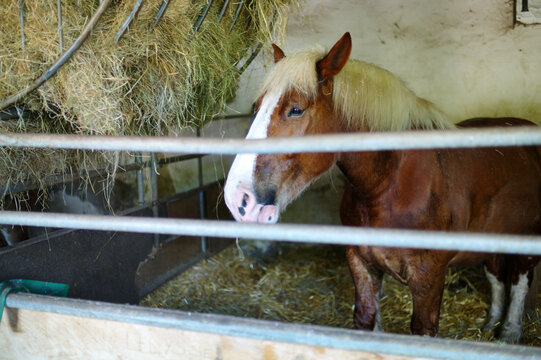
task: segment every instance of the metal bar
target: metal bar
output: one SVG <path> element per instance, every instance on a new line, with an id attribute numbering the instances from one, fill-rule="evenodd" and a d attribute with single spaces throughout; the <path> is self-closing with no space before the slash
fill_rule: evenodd
<path id="1" fill-rule="evenodd" d="M 20 92 L 9 97 L 0 102 L 0 110 L 16 103 L 22 98 L 39 87 L 52 76 L 56 73 L 56 72 L 73 54 L 82 44 L 85 41 L 96 24 L 111 2 L 113 0 L 104 0 L 100 5 L 79 36 L 67 51 L 42 75 L 26 88 L 21 91 Z"/>
<path id="2" fill-rule="evenodd" d="M 24 4 L 23 0 L 19 0 L 19 21 L 20 25 L 21 41 L 21 48 L 24 52 L 25 48 L 25 43 L 24 24 Z M 2 108 L 1 106 L 0 109 Z"/>
<path id="3" fill-rule="evenodd" d="M 60 53 L 63 53 L 63 39 L 62 10 L 62 6 L 61 1 L 63 0 L 57 0 L 57 17 L 58 29 L 59 43 Z"/>
<path id="4" fill-rule="evenodd" d="M 38 118 L 38 117 L 37 113 L 29 110 L 24 106 L 22 108 L 15 106 L 13 106 L 7 109 L 1 110 L 0 111 L 0 120 L 15 120 L 23 118 L 24 119 L 35 118 L 33 117 Z M 217 120 L 221 120 L 221 118 L 216 118 Z"/>
<path id="5" fill-rule="evenodd" d="M 189 39 L 192 39 L 195 34 L 198 30 L 202 24 L 207 15 L 210 8 L 214 0 L 208 0 L 208 2 L 206 6 L 203 10 L 193 27 L 191 35 L 190 34 Z"/>
<path id="6" fill-rule="evenodd" d="M 111 173 L 111 169 L 100 169 L 96 170 L 85 171 L 84 174 L 78 173 L 72 173 L 63 175 L 49 176 L 45 177 L 41 182 L 31 181 L 24 182 L 9 186 L 0 186 L 0 193 L 14 193 L 36 189 L 39 185 L 49 186 L 72 182 L 77 179 L 85 177 L 92 179 L 98 177 L 104 177 Z M 159 167 L 166 164 L 180 162 L 187 160 L 196 159 L 205 155 L 194 154 L 192 155 L 182 155 L 169 157 L 158 160 Z M 138 171 L 150 167 L 150 161 L 145 161 L 140 164 L 136 162 L 131 164 L 123 165 L 118 167 L 117 172 L 123 172 Z"/>
<path id="7" fill-rule="evenodd" d="M 19 119 L 21 117 L 25 118 L 25 120 L 33 120 L 34 118 L 38 118 L 39 114 L 31 112 L 33 111 L 19 109 L 15 107 L 10 107 L 12 108 L 1 110 L 0 113 L 0 121 L 5 120 Z M 215 115 L 209 120 L 216 121 L 234 119 L 245 118 L 249 118 L 253 117 L 253 113 L 244 113 L 240 114 Z"/>
<path id="8" fill-rule="evenodd" d="M 145 202 L 144 178 L 143 174 L 142 157 L 141 153 L 137 153 L 136 158 L 135 157 L 136 163 L 141 165 L 141 168 L 137 170 L 137 175 L 138 195 L 138 204 L 142 206 Z"/>
<path id="9" fill-rule="evenodd" d="M 124 34 L 128 28 L 138 12 L 143 2 L 143 0 L 137 0 L 135 4 L 130 13 L 117 32 L 114 37 L 114 41 L 117 43 Z"/>
<path id="10" fill-rule="evenodd" d="M 0 211 L 0 224 L 80 229 L 123 232 L 154 233 L 173 235 L 255 239 L 273 241 L 285 241 L 342 245 L 377 246 L 481 252 L 541 255 L 541 236 L 526 236 L 480 233 L 453 232 L 366 228 L 330 225 L 277 224 L 271 225 L 238 223 L 231 221 L 221 221 L 182 219 L 152 218 L 121 216 L 89 215 L 9 211 Z"/>
<path id="11" fill-rule="evenodd" d="M 461 148 L 500 146 L 541 145 L 541 127 L 527 127 L 511 128 L 470 129 L 395 132 L 381 133 L 357 133 L 288 137 L 276 137 L 264 139 L 253 139 L 174 137 L 151 137 L 43 134 L 26 134 L 6 133 L 0 134 L 0 146 L 69 149 L 92 150 L 133 151 L 167 153 L 229 154 L 246 153 L 284 153 L 374 151 L 379 150 Z"/>
<path id="12" fill-rule="evenodd" d="M 259 43 L 254 51 L 252 52 L 250 56 L 238 71 L 242 74 L 244 72 L 257 56 L 260 52 L 263 44 Z M 269 30 L 272 32 L 274 28 L 274 24 L 278 16 L 278 12 L 276 11 L 275 11 L 271 20 L 269 24 L 268 25 Z"/>
<path id="13" fill-rule="evenodd" d="M 225 0 L 223 5 L 218 16 L 218 23 L 220 23 L 226 11 L 229 4 L 230 0 Z"/>
<path id="14" fill-rule="evenodd" d="M 243 3 L 244 5 L 245 0 L 240 0 L 237 6 L 237 8 L 235 12 L 235 14 L 229 27 L 229 31 L 233 30 L 232 29 L 239 17 L 242 9 Z"/>
<path id="15" fill-rule="evenodd" d="M 152 204 L 151 202 L 153 217 L 155 218 L 159 218 L 159 212 L 158 189 L 158 172 L 156 154 L 152 152 L 151 157 L 151 167 L 150 171 L 151 175 L 151 194 Z M 158 232 L 154 232 L 154 247 L 158 248 L 160 245 L 160 237 Z"/>
<path id="16" fill-rule="evenodd" d="M 250 56 L 238 71 L 242 74 L 248 67 L 258 55 L 262 47 L 262 43 L 261 42 L 251 54 Z"/>
<path id="17" fill-rule="evenodd" d="M 220 120 L 225 120 L 243 118 L 251 118 L 254 116 L 253 113 L 243 113 L 245 114 L 241 114 L 235 115 L 236 114 L 222 115 L 218 115 L 213 117 L 212 119 L 213 121 Z"/>
<path id="18" fill-rule="evenodd" d="M 155 17 L 151 26 L 151 28 L 154 28 L 160 20 L 167 8 L 169 3 L 169 0 L 163 0 L 157 13 Z"/>
<path id="19" fill-rule="evenodd" d="M 205 219 L 207 218 L 206 203 L 206 192 L 202 189 L 204 185 L 203 171 L 202 158 L 197 158 L 198 168 L 198 182 L 200 190 L 198 194 L 199 206 L 199 215 L 201 220 Z M 207 253 L 207 244 L 206 237 L 201 236 L 201 248 L 202 252 Z M 200 137 L 200 129 L 198 126 L 197 131 L 197 136 Z"/>
<path id="20" fill-rule="evenodd" d="M 370 332 L 321 326 L 307 325 L 211 314 L 204 314 L 174 310 L 160 309 L 67 298 L 62 298 L 24 293 L 13 293 L 7 296 L 6 304 L 9 308 L 44 312 L 88 318 L 108 320 L 150 326 L 240 337 L 339 349 L 406 356 L 421 358 L 434 358 L 460 360 L 472 360 L 483 359 L 500 360 L 523 359 L 537 359 L 541 357 L 540 348 L 495 343 L 462 341 L 397 334 L 389 334 L 378 332 Z"/>

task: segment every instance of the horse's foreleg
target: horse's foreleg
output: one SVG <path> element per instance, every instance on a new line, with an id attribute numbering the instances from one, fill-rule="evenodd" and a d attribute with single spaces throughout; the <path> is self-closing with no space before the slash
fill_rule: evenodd
<path id="1" fill-rule="evenodd" d="M 484 270 L 491 287 L 491 306 L 489 312 L 489 318 L 484 328 L 484 332 L 488 332 L 493 331 L 495 326 L 502 320 L 505 308 L 505 284 L 503 276 L 504 273 L 503 268 L 505 259 L 502 255 L 497 255 L 485 263 Z"/>
<path id="2" fill-rule="evenodd" d="M 377 323 L 377 330 L 382 330 L 379 321 L 379 295 L 381 288 L 383 273 L 380 271 L 368 265 L 360 255 L 357 247 L 351 246 L 347 248 L 346 254 L 348 263 L 355 286 L 355 296 L 354 325 L 356 329 L 373 330 Z"/>
<path id="3" fill-rule="evenodd" d="M 500 340 L 510 343 L 518 343 L 522 336 L 522 321 L 525 299 L 533 278 L 533 270 L 541 257 L 533 256 L 524 256 L 508 255 L 506 259 L 506 267 L 508 279 L 510 286 L 509 303 L 506 317 L 503 323 L 502 330 L 500 336 Z"/>
<path id="4" fill-rule="evenodd" d="M 445 266 L 430 266 L 423 264 L 416 267 L 410 274 L 412 274 L 408 280 L 408 284 L 412 293 L 413 305 L 413 313 L 410 327 L 412 334 L 436 336 L 439 328 L 439 321 L 440 309 L 445 279 Z"/>
<path id="5" fill-rule="evenodd" d="M 519 278 L 516 284 L 511 284 L 510 295 L 510 300 L 507 315 L 505 319 L 500 337 L 500 340 L 509 343 L 518 343 L 522 335 L 522 317 L 524 309 L 524 302 L 529 288 L 528 273 L 519 274 Z"/>

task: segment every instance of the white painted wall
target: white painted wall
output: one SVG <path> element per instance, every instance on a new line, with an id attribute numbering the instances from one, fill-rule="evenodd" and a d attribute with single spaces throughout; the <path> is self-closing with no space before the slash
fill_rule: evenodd
<path id="1" fill-rule="evenodd" d="M 418 95 L 434 102 L 455 121 L 477 116 L 511 116 L 527 118 L 541 124 L 541 25 L 518 25 L 513 28 L 513 2 L 508 0 L 452 0 L 442 1 L 420 0 L 306 0 L 302 6 L 293 10 L 290 15 L 285 42 L 282 47 L 287 54 L 319 43 L 329 48 L 344 32 L 349 31 L 353 39 L 353 57 L 378 65 L 389 70 L 404 80 Z M 231 105 L 232 111 L 249 112 L 257 88 L 266 69 L 271 63 L 270 44 L 243 75 L 237 98 Z"/>

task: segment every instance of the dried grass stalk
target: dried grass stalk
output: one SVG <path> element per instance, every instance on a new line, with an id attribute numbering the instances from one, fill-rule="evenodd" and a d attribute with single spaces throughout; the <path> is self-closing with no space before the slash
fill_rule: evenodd
<path id="1" fill-rule="evenodd" d="M 155 28 L 151 26 L 162 0 L 146 0 L 128 30 L 117 44 L 113 37 L 132 9 L 133 1 L 114 1 L 81 48 L 52 78 L 36 91 L 28 96 L 20 106 L 36 112 L 37 119 L 0 122 L 0 131 L 130 135 L 154 135 L 175 134 L 187 127 L 201 125 L 224 110 L 227 101 L 234 97 L 240 73 L 235 64 L 261 40 L 268 44 L 284 31 L 288 5 L 298 0 L 248 0 L 234 27 L 229 29 L 236 10 L 236 3 L 230 4 L 222 20 L 218 23 L 218 15 L 224 1 L 215 1 L 198 32 L 192 37 L 192 27 L 207 2 L 184 0 L 172 1 Z M 0 0 L 0 100 L 23 88 L 40 75 L 59 57 L 59 46 L 56 3 L 49 1 L 24 1 L 26 48 L 21 48 L 18 0 Z M 80 172 L 88 162 L 88 152 L 67 155 L 62 151 L 57 154 L 35 150 L 11 150 L 1 148 L 0 156 L 10 158 L 0 163 L 0 182 L 6 184 L 30 180 L 40 181 L 44 176 L 63 174 L 71 167 Z M 67 0 L 62 2 L 64 44 L 71 44 L 99 5 L 98 1 Z M 113 167 L 112 156 L 106 153 L 93 157 L 103 166 Z M 48 157 L 52 161 L 42 162 L 43 157 Z"/>
<path id="2" fill-rule="evenodd" d="M 275 246 L 265 256 L 244 243 L 242 252 L 232 247 L 209 259 L 201 262 L 145 297 L 140 305 L 209 313 L 213 313 L 290 322 L 352 328 L 354 288 L 346 262 L 344 249 L 340 247 L 324 246 Z M 440 317 L 440 337 L 480 341 L 493 340 L 493 334 L 483 334 L 481 330 L 490 304 L 490 291 L 481 267 L 448 270 Z M 386 332 L 409 334 L 412 304 L 411 295 L 408 288 L 386 274 L 380 300 L 383 326 Z M 525 315 L 523 344 L 541 346 L 541 293 L 535 312 Z"/>

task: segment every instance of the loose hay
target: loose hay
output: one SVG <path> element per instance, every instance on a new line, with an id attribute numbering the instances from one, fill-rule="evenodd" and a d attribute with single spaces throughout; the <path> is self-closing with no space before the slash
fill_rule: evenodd
<path id="1" fill-rule="evenodd" d="M 267 44 L 280 39 L 285 27 L 288 5 L 297 0 L 247 0 L 234 27 L 229 29 L 237 8 L 237 3 L 231 2 L 222 20 L 218 23 L 218 15 L 224 1 L 215 1 L 199 30 L 192 36 L 192 27 L 207 2 L 203 1 L 178 0 L 171 2 L 155 28 L 151 27 L 162 0 L 145 0 L 133 23 L 117 44 L 113 37 L 132 9 L 134 1 L 113 1 L 88 39 L 66 64 L 45 84 L 25 98 L 20 107 L 40 114 L 36 119 L 0 122 L 0 131 L 91 134 L 136 135 L 156 135 L 175 134 L 185 128 L 203 125 L 214 116 L 223 112 L 227 102 L 234 97 L 240 72 L 235 65 L 260 42 Z M 20 45 L 19 2 L 15 0 L 0 0 L 0 101 L 24 88 L 45 71 L 60 55 L 57 27 L 56 3 L 49 1 L 25 1 L 25 49 Z M 30 180 L 39 181 L 46 176 L 62 174 L 70 170 L 81 171 L 89 161 L 87 155 L 101 167 L 114 167 L 114 154 L 103 152 L 91 155 L 87 152 L 54 154 L 50 151 L 28 150 L 12 150 L 0 147 L 0 157 L 7 160 L 0 162 L 0 183 L 7 185 Z M 62 2 L 64 44 L 71 45 L 98 6 L 98 1 L 67 0 Z M 42 161 L 47 156 L 52 156 L 51 161 Z"/>
<path id="2" fill-rule="evenodd" d="M 353 327 L 352 310 L 354 295 L 354 288 L 346 262 L 344 248 L 329 246 L 305 246 L 273 245 L 271 253 L 261 254 L 248 244 L 243 242 L 242 249 L 232 247 L 209 259 L 202 261 L 144 298 L 140 305 L 209 313 L 213 313 L 272 320 L 349 328 Z M 492 336 L 481 333 L 490 302 L 489 288 L 482 269 L 478 267 L 448 271 L 441 312 L 439 336 L 445 338 L 475 340 L 492 340 Z M 384 288 L 381 300 L 383 328 L 387 332 L 409 334 L 412 304 L 409 289 L 387 275 L 384 278 Z M 539 295 L 535 313 L 525 315 L 523 344 L 541 346 L 541 297 Z"/>

